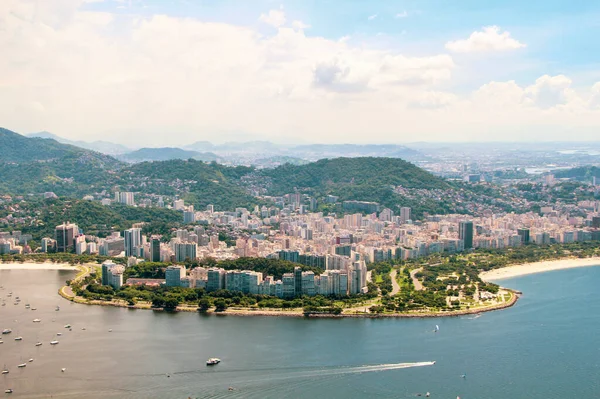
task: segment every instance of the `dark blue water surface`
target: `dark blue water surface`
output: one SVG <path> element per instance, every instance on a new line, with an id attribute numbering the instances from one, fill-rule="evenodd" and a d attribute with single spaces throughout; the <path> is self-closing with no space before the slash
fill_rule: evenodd
<path id="1" fill-rule="evenodd" d="M 57 290 L 72 273 L 60 271 L 0 270 L 0 296 L 8 305 L 0 307 L 0 329 L 11 328 L 13 333 L 2 337 L 4 342 L 0 347 L 0 367 L 6 364 L 11 373 L 0 377 L 1 389 L 13 388 L 13 398 L 197 398 L 412 398 L 430 391 L 432 398 L 490 399 L 521 398 L 600 398 L 600 268 L 590 267 L 532 275 L 501 281 L 502 285 L 525 293 L 515 307 L 482 315 L 435 319 L 310 319 L 275 317 L 204 316 L 192 313 L 168 313 L 73 304 L 57 296 Z M 222 363 L 212 368 L 205 365 L 206 358 L 221 357 Z M 409 367 L 411 363 L 437 361 L 433 366 Z M 62 333 L 59 346 L 48 345 L 58 332 Z M 15 367 L 30 358 L 35 360 L 22 370 Z M 12 303 L 16 294 L 22 298 L 20 306 Z M 36 307 L 36 311 L 24 309 L 27 302 Z M 13 341 L 18 334 L 24 338 L 21 342 Z M 64 328 L 66 323 L 72 324 L 72 332 Z M 7 291 L 13 291 L 13 298 L 6 298 Z M 58 303 L 62 307 L 58 313 L 54 309 Z M 35 318 L 43 319 L 41 323 L 32 323 Z M 35 348 L 36 339 L 44 343 Z M 441 329 L 433 333 L 436 323 Z"/>

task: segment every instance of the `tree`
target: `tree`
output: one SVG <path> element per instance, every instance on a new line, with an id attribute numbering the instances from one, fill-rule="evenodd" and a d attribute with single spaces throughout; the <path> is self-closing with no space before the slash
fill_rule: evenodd
<path id="1" fill-rule="evenodd" d="M 175 297 L 169 297 L 165 299 L 164 308 L 167 310 L 176 310 L 177 307 L 179 303 L 179 300 Z"/>
<path id="2" fill-rule="evenodd" d="M 215 301 L 215 307 L 216 307 L 215 311 L 220 312 L 225 311 L 227 308 L 227 304 L 224 299 L 221 298 Z"/>
<path id="3" fill-rule="evenodd" d="M 204 297 L 199 301 L 198 306 L 199 310 L 202 312 L 206 312 L 212 305 L 210 298 Z"/>
<path id="4" fill-rule="evenodd" d="M 157 308 L 165 307 L 165 298 L 157 295 L 152 300 L 152 307 Z"/>

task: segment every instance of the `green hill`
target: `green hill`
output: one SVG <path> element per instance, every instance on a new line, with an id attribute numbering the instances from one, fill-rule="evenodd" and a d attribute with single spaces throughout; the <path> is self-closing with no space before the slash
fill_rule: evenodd
<path id="1" fill-rule="evenodd" d="M 401 186 L 406 188 L 427 189 L 451 189 L 450 185 L 444 180 L 433 175 L 402 159 L 394 158 L 361 157 L 357 158 L 346 158 L 326 159 L 304 165 L 291 165 L 287 164 L 270 170 L 263 169 L 259 173 L 268 179 L 266 184 L 268 193 L 272 195 L 281 195 L 298 191 L 321 199 L 327 195 L 334 195 L 339 196 L 340 200 L 353 200 L 377 202 L 396 211 L 402 206 L 412 207 L 414 215 L 419 215 L 423 212 L 436 212 L 445 213 L 450 210 L 445 202 L 428 199 L 415 200 L 403 197 L 394 191 L 394 187 Z"/>
<path id="2" fill-rule="evenodd" d="M 192 159 L 206 161 L 217 161 L 218 156 L 209 152 L 200 152 L 169 147 L 162 148 L 142 148 L 138 150 L 121 155 L 119 159 L 129 162 L 159 161 L 163 161 L 177 159 L 183 159 L 181 160 Z"/>
<path id="3" fill-rule="evenodd" d="M 47 139 L 35 137 L 26 137 L 12 131 L 0 127 L 0 162 L 21 163 L 25 163 L 35 161 L 45 161 L 58 159 L 66 156 L 75 157 L 93 158 L 104 162 L 108 162 L 112 159 L 108 156 L 104 155 L 67 144 L 63 144 L 53 139 Z"/>
<path id="4" fill-rule="evenodd" d="M 201 161 L 191 160 L 170 160 L 161 162 L 145 162 L 132 165 L 123 171 L 122 175 L 130 175 L 132 180 L 141 179 L 147 179 L 162 180 L 168 182 L 179 180 L 189 182 L 186 191 L 182 196 L 186 203 L 192 204 L 198 209 L 203 209 L 209 204 L 214 204 L 217 211 L 232 210 L 238 207 L 245 207 L 250 208 L 260 202 L 256 198 L 248 194 L 241 184 L 241 178 L 251 172 L 252 168 L 240 166 L 236 167 L 230 167 L 218 164 L 214 162 L 208 164 Z M 154 193 L 169 195 L 168 191 L 159 191 L 170 188 L 163 185 L 153 189 L 149 186 Z"/>
<path id="5" fill-rule="evenodd" d="M 402 159 L 394 158 L 361 157 L 357 158 L 345 158 L 325 159 L 304 165 L 292 165 L 288 164 L 269 170 L 264 170 L 260 172 L 271 179 L 270 193 L 275 194 L 283 194 L 291 192 L 295 189 L 302 190 L 329 191 L 338 191 L 349 188 L 364 187 L 374 188 L 384 186 L 396 186 L 401 185 L 408 188 L 445 188 L 450 187 L 445 181 Z"/>
<path id="6" fill-rule="evenodd" d="M 22 231 L 33 235 L 34 240 L 38 241 L 43 237 L 54 237 L 54 227 L 66 221 L 73 221 L 88 234 L 104 236 L 115 230 L 123 230 L 131 227 L 132 223 L 145 222 L 149 223 L 144 228 L 145 232 L 161 234 L 170 234 L 170 227 L 177 226 L 181 220 L 181 213 L 173 210 L 161 208 L 150 208 L 134 207 L 117 204 L 109 206 L 104 206 L 97 202 L 82 200 L 60 199 L 50 199 L 33 201 L 23 206 L 26 212 L 39 213 L 40 224 L 36 225 L 26 225 L 21 227 Z"/>
<path id="7" fill-rule="evenodd" d="M 597 180 L 600 179 L 600 167 L 594 166 L 584 166 L 575 168 L 559 170 L 552 171 L 552 172 L 556 178 L 568 178 L 575 179 L 581 181 L 586 181 L 591 182 L 593 177 L 596 177 Z"/>

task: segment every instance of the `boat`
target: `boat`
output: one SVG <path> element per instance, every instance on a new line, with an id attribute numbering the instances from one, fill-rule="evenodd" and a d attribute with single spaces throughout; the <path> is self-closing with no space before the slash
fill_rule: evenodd
<path id="1" fill-rule="evenodd" d="M 7 389 L 3 392 L 8 393 L 13 393 L 13 390 L 11 389 Z"/>
<path id="2" fill-rule="evenodd" d="M 72 327 L 70 326 L 72 325 L 68 324 L 64 326 L 64 328 L 68 328 L 68 329 Z"/>
<path id="3" fill-rule="evenodd" d="M 30 309 L 33 311 L 37 310 L 37 308 L 33 307 Z"/>
<path id="4" fill-rule="evenodd" d="M 61 308 L 57 305 L 55 309 L 55 311 L 59 311 L 60 309 Z"/>
<path id="5" fill-rule="evenodd" d="M 15 336 L 15 341 L 21 341 L 24 339 L 20 336 L 16 337 Z"/>
<path id="6" fill-rule="evenodd" d="M 6 303 L 4 302 L 3 301 L 2 306 L 6 306 Z"/>
<path id="7" fill-rule="evenodd" d="M 25 308 L 29 309 L 30 308 L 30 304 L 26 304 L 25 307 Z"/>
<path id="8" fill-rule="evenodd" d="M 66 368 L 62 368 L 61 371 L 61 372 L 65 372 L 66 370 Z"/>
<path id="9" fill-rule="evenodd" d="M 427 392 L 425 396 L 428 397 L 430 397 L 430 392 Z"/>
<path id="10" fill-rule="evenodd" d="M 38 342 L 34 345 L 37 346 L 41 346 L 42 344 L 42 342 Z"/>
<path id="11" fill-rule="evenodd" d="M 435 332 L 438 332 L 440 329 L 438 325 L 436 325 L 435 328 Z"/>
<path id="12" fill-rule="evenodd" d="M 59 332 L 58 334 L 57 332 L 57 336 L 61 336 L 63 334 Z"/>
<path id="13" fill-rule="evenodd" d="M 31 358 L 27 361 L 31 363 L 32 361 L 33 363 L 33 360 L 35 359 Z"/>
<path id="14" fill-rule="evenodd" d="M 114 330 L 110 329 L 109 328 L 108 332 L 112 332 Z"/>
<path id="15" fill-rule="evenodd" d="M 1 373 L 1 374 L 5 375 L 3 374 L 8 374 L 9 372 L 9 371 L 6 367 L 6 365 L 4 365 L 4 367 Z"/>
<path id="16" fill-rule="evenodd" d="M 59 342 L 60 341 L 54 340 L 49 343 L 52 345 L 57 345 Z"/>
<path id="17" fill-rule="evenodd" d="M 206 364 L 209 366 L 219 364 L 221 360 L 218 358 L 211 358 L 207 360 Z"/>
<path id="18" fill-rule="evenodd" d="M 3 344 L 3 342 L 4 341 L 0 340 L 0 344 Z"/>
<path id="19" fill-rule="evenodd" d="M 10 329 L 4 329 L 2 332 L 2 334 L 8 334 L 12 333 L 12 330 Z"/>
<path id="20" fill-rule="evenodd" d="M 18 368 L 22 368 L 26 367 L 26 363 L 22 363 L 17 366 Z"/>
<path id="21" fill-rule="evenodd" d="M 41 322 L 41 319 L 34 319 L 33 321 L 34 323 L 38 323 Z"/>
<path id="22" fill-rule="evenodd" d="M 86 328 L 84 327 L 82 327 L 82 330 L 86 330 Z"/>

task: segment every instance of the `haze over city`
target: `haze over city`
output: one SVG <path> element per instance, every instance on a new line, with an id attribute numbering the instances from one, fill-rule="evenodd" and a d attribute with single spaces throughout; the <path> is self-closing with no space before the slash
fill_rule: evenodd
<path id="1" fill-rule="evenodd" d="M 579 140 L 595 140 L 600 123 L 600 73 L 597 67 L 600 4 L 589 1 L 574 2 L 466 1 L 457 2 L 427 1 L 312 2 L 298 1 L 238 1 L 66 0 L 56 1 L 4 0 L 0 6 L 0 44 L 5 55 L 0 62 L 0 117 L 5 127 L 25 133 L 47 130 L 69 139 L 109 140 L 128 145 L 158 146 L 183 145 L 199 140 L 245 141 L 258 139 L 300 143 L 403 143 L 417 141 L 544 141 L 575 137 Z"/>

